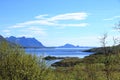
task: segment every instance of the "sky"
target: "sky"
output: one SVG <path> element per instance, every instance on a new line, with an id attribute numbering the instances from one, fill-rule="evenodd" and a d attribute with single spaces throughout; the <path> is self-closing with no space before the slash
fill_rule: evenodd
<path id="1" fill-rule="evenodd" d="M 120 0 L 0 0 L 0 35 L 7 37 L 11 36 L 20 37 L 24 36 L 27 37 L 35 38 L 41 42 L 46 46 L 59 46 L 68 43 L 75 45 L 84 46 L 100 46 L 100 37 L 105 33 L 109 34 L 108 35 L 107 41 L 107 45 L 112 45 L 112 41 L 113 37 L 118 38 L 120 34 L 119 31 L 114 29 L 116 25 L 120 20 Z"/>

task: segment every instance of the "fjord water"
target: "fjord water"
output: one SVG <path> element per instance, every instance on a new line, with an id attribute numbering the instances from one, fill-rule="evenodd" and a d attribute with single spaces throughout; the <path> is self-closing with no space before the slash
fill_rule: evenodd
<path id="1" fill-rule="evenodd" d="M 49 56 L 62 57 L 77 57 L 82 58 L 91 54 L 93 53 L 89 52 L 84 52 L 82 51 L 90 49 L 90 47 L 85 48 L 81 47 L 83 48 L 36 48 L 38 49 L 34 48 L 29 48 L 25 49 L 28 54 L 34 54 L 38 56 L 42 56 L 40 55 L 45 56 Z"/>

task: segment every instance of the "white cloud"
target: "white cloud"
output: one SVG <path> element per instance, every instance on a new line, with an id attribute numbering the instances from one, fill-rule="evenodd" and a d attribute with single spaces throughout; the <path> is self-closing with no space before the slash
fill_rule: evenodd
<path id="1" fill-rule="evenodd" d="M 47 15 L 49 14 L 42 14 L 44 15 L 39 15 L 34 18 L 39 19 L 47 19 L 45 17 L 49 16 Z"/>
<path id="2" fill-rule="evenodd" d="M 58 15 L 48 19 L 51 21 L 55 21 L 62 20 L 82 20 L 87 19 L 85 18 L 89 15 L 86 13 L 83 12 L 79 13 L 70 13 Z"/>
<path id="3" fill-rule="evenodd" d="M 10 28 L 21 28 L 30 26 L 35 25 L 47 25 L 51 26 L 55 25 L 55 23 L 45 20 L 34 20 L 32 21 L 26 21 L 28 22 L 19 23 L 13 26 L 10 26 Z"/>
<path id="4" fill-rule="evenodd" d="M 106 20 L 111 21 L 112 20 L 119 19 L 120 17 L 120 16 L 112 16 L 114 17 L 103 19 Z"/>
<path id="5" fill-rule="evenodd" d="M 74 23 L 76 24 L 70 23 L 71 24 L 68 23 L 64 23 L 63 25 L 62 21 L 65 20 L 67 21 L 72 20 L 72 21 L 85 20 L 87 18 L 88 14 L 84 12 L 79 12 L 77 13 L 70 13 L 62 14 L 51 17 L 50 18 L 47 14 L 36 16 L 36 18 L 35 16 L 36 20 L 28 21 L 21 23 L 17 23 L 17 24 L 10 27 L 11 28 L 21 28 L 35 25 L 36 26 L 41 26 L 39 25 L 46 26 L 55 26 L 64 27 L 62 26 L 67 27 L 83 27 L 84 25 L 84 27 L 88 25 L 88 23 Z"/>

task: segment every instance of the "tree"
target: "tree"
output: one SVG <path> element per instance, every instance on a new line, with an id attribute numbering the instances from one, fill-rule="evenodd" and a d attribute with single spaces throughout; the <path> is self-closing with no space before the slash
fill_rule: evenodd
<path id="1" fill-rule="evenodd" d="M 104 33 L 100 40 L 101 44 L 102 44 L 103 52 L 103 53 L 105 57 L 104 63 L 105 67 L 105 72 L 107 80 L 111 80 L 111 66 L 110 68 L 111 64 L 110 66 L 111 62 L 110 63 L 111 59 L 110 61 L 111 57 L 110 59 L 111 53 L 109 51 L 108 47 L 106 46 L 107 42 L 107 38 L 108 36 L 106 32 L 105 35 Z"/>

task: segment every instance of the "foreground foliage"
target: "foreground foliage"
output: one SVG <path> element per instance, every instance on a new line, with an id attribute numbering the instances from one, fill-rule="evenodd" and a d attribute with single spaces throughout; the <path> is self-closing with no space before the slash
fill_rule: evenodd
<path id="1" fill-rule="evenodd" d="M 119 48 L 114 48 L 114 51 L 108 53 L 107 55 L 103 54 L 94 54 L 84 58 L 84 59 L 75 58 L 67 59 L 63 60 L 60 66 L 58 66 L 55 68 L 48 68 L 45 63 L 42 59 L 42 57 L 39 57 L 39 58 L 33 55 L 29 55 L 25 53 L 23 49 L 19 49 L 19 47 L 13 47 L 11 48 L 6 42 L 2 42 L 1 44 L 0 42 L 0 80 L 120 80 L 120 59 Z M 65 64 L 62 64 L 63 63 Z"/>
<path id="2" fill-rule="evenodd" d="M 26 54 L 25 53 L 22 49 L 18 49 L 20 48 L 15 46 L 14 49 L 12 46 L 12 48 L 9 46 L 8 45 L 6 42 L 2 42 L 1 44 L 0 42 L 0 79 L 3 80 L 41 80 L 42 78 L 41 79 L 40 75 L 45 73 L 45 69 L 44 71 L 45 66 L 42 65 L 44 64 L 40 61 L 42 60 L 40 59 L 35 56 L 30 55 Z"/>

